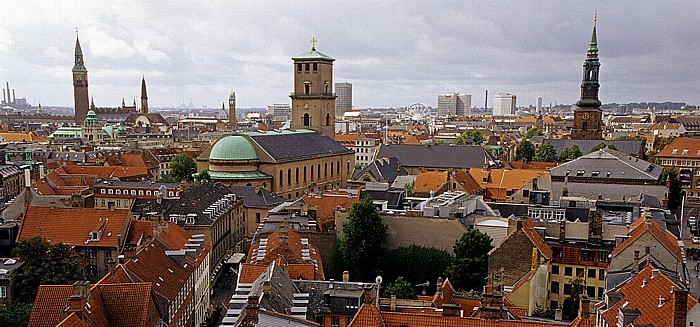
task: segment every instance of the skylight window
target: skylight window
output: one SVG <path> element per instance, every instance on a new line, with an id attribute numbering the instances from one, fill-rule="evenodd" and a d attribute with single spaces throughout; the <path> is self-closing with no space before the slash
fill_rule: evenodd
<path id="1" fill-rule="evenodd" d="M 577 172 L 577 176 L 583 176 L 585 173 L 585 171 L 583 170 L 578 170 Z"/>
<path id="2" fill-rule="evenodd" d="M 592 177 L 596 177 L 599 176 L 600 172 L 598 171 L 592 171 L 591 174 Z"/>
<path id="3" fill-rule="evenodd" d="M 688 154 L 688 150 L 686 149 L 684 149 L 682 153 L 683 156 L 686 156 Z"/>

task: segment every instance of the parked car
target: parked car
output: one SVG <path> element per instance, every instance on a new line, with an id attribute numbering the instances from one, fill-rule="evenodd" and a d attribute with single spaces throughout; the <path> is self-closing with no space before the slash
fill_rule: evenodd
<path id="1" fill-rule="evenodd" d="M 700 244 L 700 237 L 696 236 L 694 238 L 693 236 L 692 243 L 695 244 Z"/>

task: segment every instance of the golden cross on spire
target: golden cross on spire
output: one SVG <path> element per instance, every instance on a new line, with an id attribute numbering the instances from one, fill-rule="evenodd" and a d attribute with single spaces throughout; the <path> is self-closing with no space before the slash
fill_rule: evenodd
<path id="1" fill-rule="evenodd" d="M 312 43 L 312 50 L 315 50 L 315 43 L 318 41 L 314 38 L 312 38 L 310 42 Z"/>

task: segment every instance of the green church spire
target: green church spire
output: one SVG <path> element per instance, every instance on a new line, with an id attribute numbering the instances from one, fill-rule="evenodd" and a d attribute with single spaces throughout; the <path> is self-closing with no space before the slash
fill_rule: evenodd
<path id="1" fill-rule="evenodd" d="M 76 36 L 75 57 L 75 64 L 74 62 L 73 72 L 87 72 L 87 70 L 84 65 L 82 50 L 77 35 Z"/>

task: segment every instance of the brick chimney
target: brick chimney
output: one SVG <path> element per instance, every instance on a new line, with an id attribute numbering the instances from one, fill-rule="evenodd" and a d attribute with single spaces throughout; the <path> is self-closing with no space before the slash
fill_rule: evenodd
<path id="1" fill-rule="evenodd" d="M 80 319 L 83 319 L 83 316 L 87 302 L 89 301 L 89 288 L 90 284 L 89 281 L 76 281 L 73 285 L 73 293 L 68 299 L 67 315 L 74 312 L 77 314 Z"/>
<path id="2" fill-rule="evenodd" d="M 375 301 L 375 295 L 374 286 L 370 284 L 368 284 L 364 285 L 362 296 L 364 304 L 368 304 L 373 305 Z"/>
<path id="3" fill-rule="evenodd" d="M 640 251 L 635 249 L 634 254 L 632 268 L 632 274 L 633 276 L 637 274 L 639 271 Z"/>
<path id="4" fill-rule="evenodd" d="M 460 317 L 461 315 L 461 308 L 459 305 L 455 304 L 450 304 L 446 303 L 442 305 L 442 316 L 445 317 Z"/>
<path id="5" fill-rule="evenodd" d="M 672 327 L 686 327 L 687 311 L 688 291 L 684 289 L 675 289 L 673 293 L 673 306 Z"/>
<path id="6" fill-rule="evenodd" d="M 241 326 L 253 326 L 257 325 L 258 321 L 259 305 L 257 296 L 250 296 L 247 301 L 244 313 L 243 322 L 242 320 Z"/>
<path id="7" fill-rule="evenodd" d="M 583 319 L 589 319 L 590 317 L 590 300 L 588 296 L 584 294 L 585 295 L 581 295 L 580 301 L 580 305 L 579 316 Z"/>

